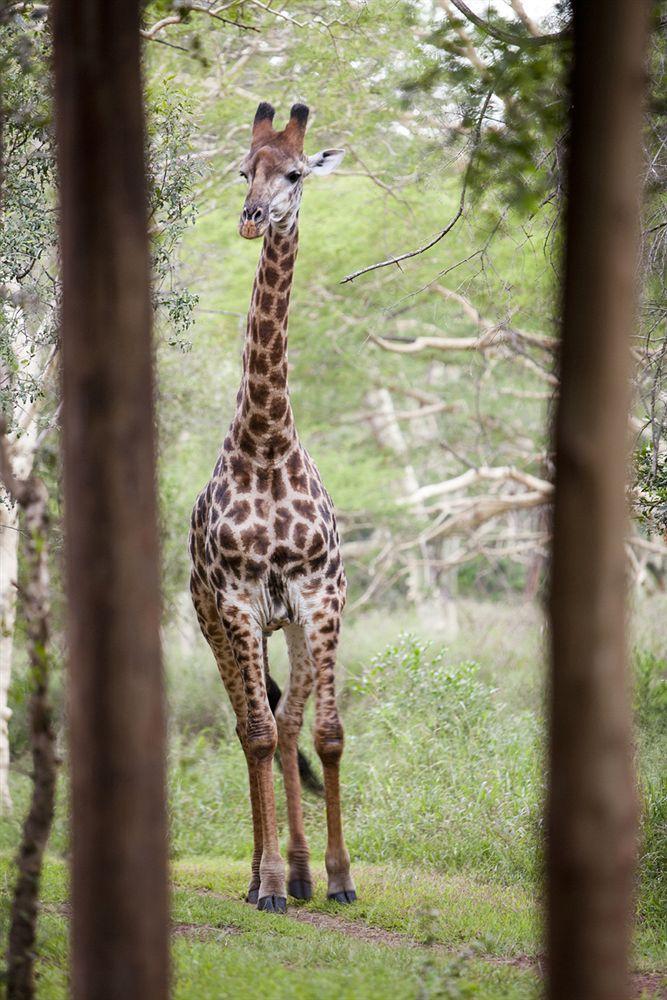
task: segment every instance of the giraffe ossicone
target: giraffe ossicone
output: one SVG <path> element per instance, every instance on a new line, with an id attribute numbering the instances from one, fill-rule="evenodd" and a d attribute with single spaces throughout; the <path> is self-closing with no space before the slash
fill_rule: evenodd
<path id="1" fill-rule="evenodd" d="M 201 628 L 212 650 L 237 718 L 237 731 L 248 765 L 254 844 L 248 899 L 267 912 L 285 912 L 287 891 L 299 900 L 311 898 L 312 878 L 303 824 L 297 743 L 307 699 L 315 689 L 315 747 L 323 767 L 328 833 L 326 861 L 329 898 L 351 903 L 356 897 L 342 831 L 339 773 L 344 737 L 335 695 L 334 673 L 346 584 L 333 505 L 315 465 L 297 436 L 288 391 L 287 336 L 289 301 L 298 243 L 298 215 L 304 180 L 311 174 L 328 174 L 341 162 L 343 150 L 327 149 L 308 157 L 302 152 L 309 108 L 296 103 L 282 132 L 273 129 L 274 108 L 263 101 L 255 113 L 250 148 L 240 167 L 249 187 L 239 223 L 239 235 L 249 239 L 264 236 L 248 314 L 243 357 L 243 371 L 235 413 L 211 478 L 194 503 L 190 536 L 192 597 Z M 272 773 L 275 748 L 280 747 L 289 821 L 288 878 L 279 852 Z M 291 664 L 288 684 L 282 696 L 268 673 L 267 634 L 284 629 Z"/>

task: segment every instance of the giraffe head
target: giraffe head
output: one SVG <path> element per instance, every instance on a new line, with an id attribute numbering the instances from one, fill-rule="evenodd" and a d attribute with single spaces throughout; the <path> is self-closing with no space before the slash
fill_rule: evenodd
<path id="1" fill-rule="evenodd" d="M 303 153 L 303 146 L 309 110 L 304 104 L 293 104 L 288 124 L 281 132 L 273 130 L 274 109 L 269 103 L 261 102 L 254 117 L 250 150 L 241 163 L 240 174 L 247 180 L 249 187 L 239 223 L 239 234 L 249 240 L 262 236 L 270 224 L 280 231 L 289 230 L 297 215 L 302 197 L 304 179 L 311 174 L 328 174 L 338 166 L 345 152 L 339 149 L 327 149 L 308 157 Z"/>

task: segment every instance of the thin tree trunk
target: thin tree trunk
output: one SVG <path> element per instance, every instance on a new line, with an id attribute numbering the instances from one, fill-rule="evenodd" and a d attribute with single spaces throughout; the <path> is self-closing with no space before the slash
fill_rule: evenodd
<path id="1" fill-rule="evenodd" d="M 413 465 L 409 462 L 409 450 L 395 413 L 392 397 L 387 389 L 380 388 L 368 391 L 365 397 L 366 406 L 372 415 L 369 420 L 373 434 L 379 447 L 394 454 L 399 462 L 402 481 L 400 487 L 403 494 L 410 495 L 418 489 L 419 485 Z M 407 577 L 408 601 L 417 608 L 425 602 L 428 589 L 427 570 L 415 555 L 408 554 L 407 560 L 408 572 Z"/>
<path id="2" fill-rule="evenodd" d="M 10 754 L 8 725 L 12 714 L 8 701 L 13 656 L 14 631 L 16 615 L 16 584 L 18 572 L 18 552 L 19 530 L 18 509 L 12 505 L 11 499 L 6 495 L 0 495 L 0 812 L 11 813 L 12 803 L 9 781 Z"/>
<path id="3" fill-rule="evenodd" d="M 7 1000 L 30 1000 L 35 994 L 34 962 L 40 879 L 43 857 L 53 821 L 57 772 L 56 744 L 49 693 L 49 653 L 48 495 L 43 483 L 31 477 L 28 481 L 14 481 L 9 466 L 9 456 L 4 437 L 0 444 L 3 453 L 0 462 L 3 478 L 13 497 L 23 509 L 26 540 L 27 580 L 23 601 L 28 629 L 28 647 L 31 689 L 29 708 L 29 727 L 33 766 L 33 784 L 30 808 L 24 823 L 17 861 L 18 873 L 12 901 L 7 958 Z"/>
<path id="4" fill-rule="evenodd" d="M 429 564 L 429 552 L 427 544 L 423 542 L 416 554 L 407 554 L 407 598 L 409 603 L 414 606 L 422 617 L 432 623 L 434 616 L 445 625 L 449 634 L 453 636 L 458 630 L 457 608 L 455 599 L 456 587 L 456 571 L 448 574 L 449 579 L 443 578 L 438 589 L 437 600 L 434 600 L 435 582 Z M 380 388 L 367 392 L 365 401 L 370 414 L 369 420 L 374 437 L 380 447 L 396 456 L 401 474 L 400 490 L 403 495 L 410 496 L 418 491 L 419 484 L 414 467 L 410 461 L 410 449 L 397 417 L 392 396 L 388 389 Z M 418 506 L 413 510 L 417 517 L 425 513 Z M 443 550 L 451 547 L 451 540 L 442 544 Z"/>
<path id="5" fill-rule="evenodd" d="M 12 714 L 8 701 L 14 650 L 14 632 L 16 619 L 19 533 L 18 508 L 9 494 L 0 485 L 0 812 L 11 812 L 12 806 L 9 782 L 10 753 L 8 724 Z M 17 481 L 27 481 L 31 476 L 39 440 L 38 427 L 40 400 L 36 399 L 15 413 L 12 420 L 13 431 L 3 441 L 12 475 Z M 30 351 L 30 344 L 27 338 L 22 310 L 12 309 L 15 334 L 12 344 L 16 361 L 27 375 L 44 388 L 52 367 L 52 361 L 47 361 L 42 350 Z"/>
<path id="6" fill-rule="evenodd" d="M 605 4 L 575 2 L 575 50 L 562 340 L 561 389 L 556 421 L 556 483 L 550 608 L 552 647 L 550 782 L 547 822 L 548 886 L 548 996 L 554 1000 L 619 1000 L 629 996 L 628 958 L 632 916 L 636 815 L 625 635 L 626 601 L 625 559 L 627 450 L 631 336 L 634 328 L 638 250 L 642 118 L 646 84 L 645 58 L 650 0 L 606 0 Z"/>
<path id="7" fill-rule="evenodd" d="M 70 748 L 72 781 L 72 987 L 77 1000 L 164 1000 L 168 990 L 168 895 L 167 891 L 163 681 L 159 637 L 160 604 L 155 481 L 155 457 L 150 295 L 138 0 L 54 0 L 53 9 L 56 116 L 61 203 L 63 397 L 65 514 L 68 603 Z"/>

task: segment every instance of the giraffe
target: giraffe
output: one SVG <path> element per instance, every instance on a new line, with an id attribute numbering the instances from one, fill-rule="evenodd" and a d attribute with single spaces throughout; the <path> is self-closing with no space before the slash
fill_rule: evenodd
<path id="1" fill-rule="evenodd" d="M 194 503 L 190 539 L 192 596 L 200 627 L 212 650 L 237 718 L 237 733 L 247 761 L 254 842 L 248 900 L 267 912 L 285 912 L 287 892 L 295 899 L 311 899 L 313 883 L 303 821 L 297 743 L 307 699 L 315 687 L 314 743 L 323 768 L 327 829 L 326 866 L 329 898 L 345 904 L 357 899 L 342 829 L 339 770 L 345 737 L 336 702 L 334 673 L 346 584 L 333 505 L 315 465 L 297 436 L 288 391 L 287 340 L 288 308 L 298 242 L 298 216 L 305 177 L 332 172 L 343 158 L 343 150 L 327 149 L 309 157 L 302 153 L 309 109 L 296 103 L 282 132 L 273 130 L 274 108 L 263 101 L 255 113 L 250 149 L 240 167 L 249 188 L 239 223 L 239 234 L 248 240 L 264 236 L 246 326 L 242 376 L 235 413 L 211 478 Z M 280 751 L 288 813 L 288 880 L 278 844 L 272 770 L 275 748 Z M 290 660 L 289 682 L 282 696 L 268 672 L 267 636 L 282 628 Z"/>

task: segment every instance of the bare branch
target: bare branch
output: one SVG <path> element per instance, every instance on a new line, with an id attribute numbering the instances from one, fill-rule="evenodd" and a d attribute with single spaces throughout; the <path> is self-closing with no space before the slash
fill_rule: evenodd
<path id="1" fill-rule="evenodd" d="M 307 28 L 315 24 L 328 29 L 335 24 L 343 25 L 345 23 L 338 18 L 335 18 L 328 22 L 317 16 L 313 17 L 310 22 L 299 21 L 291 15 L 286 10 L 275 9 L 259 0 L 246 0 L 246 2 L 276 17 L 284 20 L 302 29 Z"/>
<path id="2" fill-rule="evenodd" d="M 511 466 L 497 467 L 482 466 L 478 468 L 473 468 L 452 479 L 437 483 L 424 486 L 409 496 L 401 499 L 399 503 L 404 505 L 408 504 L 413 505 L 422 503 L 426 500 L 446 495 L 486 481 L 512 481 L 524 486 L 529 490 L 540 492 L 547 498 L 553 494 L 553 485 L 547 481 L 537 477 Z"/>
<path id="3" fill-rule="evenodd" d="M 160 19 L 150 28 L 141 30 L 140 34 L 144 39 L 152 41 L 162 41 L 155 37 L 167 27 L 183 22 L 188 13 L 203 13 L 220 22 L 248 31 L 259 32 L 257 27 L 224 17 L 218 12 L 225 7 L 216 8 L 197 3 L 191 3 L 180 7 L 178 12 Z"/>
<path id="4" fill-rule="evenodd" d="M 555 351 L 557 344 L 555 340 L 538 335 L 486 323 L 481 326 L 485 332 L 476 337 L 459 337 L 419 336 L 412 338 L 389 336 L 384 337 L 374 334 L 369 334 L 369 340 L 384 349 L 395 353 L 410 354 L 419 353 L 425 350 L 435 350 L 452 352 L 463 351 L 477 351 L 482 353 L 503 346 L 514 347 L 517 341 L 524 340 L 533 346 L 538 346 L 545 350 Z M 404 320 L 397 324 L 398 331 L 405 331 L 413 326 L 423 329 L 438 330 L 433 324 L 425 324 L 415 320 Z M 550 374 L 525 355 L 517 355 L 521 361 L 529 361 L 531 367 L 538 370 L 542 378 Z M 554 384 L 558 383 L 554 376 Z"/>
<path id="5" fill-rule="evenodd" d="M 165 28 L 170 25 L 181 23 L 183 17 L 179 14 L 174 14 L 157 21 L 150 29 L 144 29 L 139 32 L 144 39 L 150 40 L 154 39 L 157 34 Z"/>
<path id="6" fill-rule="evenodd" d="M 447 512 L 416 538 L 399 546 L 398 551 L 406 551 L 434 539 L 469 533 L 487 522 L 496 518 L 505 513 L 539 507 L 549 502 L 551 498 L 540 491 L 521 492 L 465 498 L 465 509 L 460 513 L 451 514 Z"/>

